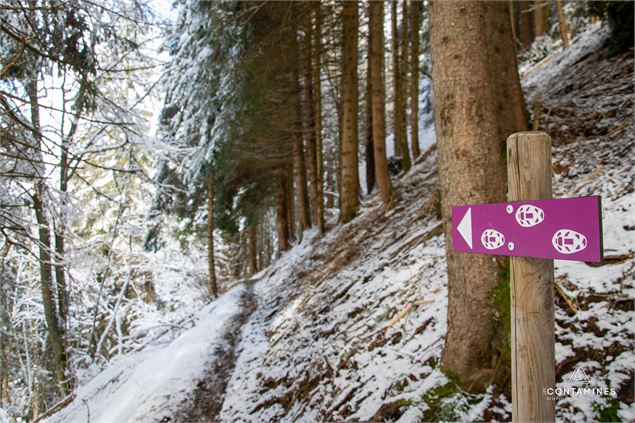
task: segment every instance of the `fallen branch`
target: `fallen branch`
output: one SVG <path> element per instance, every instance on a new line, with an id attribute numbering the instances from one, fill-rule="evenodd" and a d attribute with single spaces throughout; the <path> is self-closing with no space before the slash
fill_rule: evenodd
<path id="1" fill-rule="evenodd" d="M 557 291 L 564 300 L 574 314 L 577 313 L 578 310 L 569 297 L 558 283 L 554 283 Z"/>
<path id="2" fill-rule="evenodd" d="M 415 237 L 407 242 L 398 249 L 392 256 L 393 258 L 397 256 L 406 250 L 409 250 L 418 244 L 427 242 L 430 239 L 443 233 L 443 223 L 441 222 L 426 232 L 420 235 Z"/>
<path id="3" fill-rule="evenodd" d="M 412 302 L 407 305 L 388 325 L 384 330 L 384 333 L 387 333 L 389 329 L 393 327 L 404 317 L 416 306 L 430 304 L 434 302 L 433 300 L 422 300 L 420 301 Z"/>
<path id="4" fill-rule="evenodd" d="M 75 393 L 73 392 L 66 397 L 38 416 L 31 423 L 36 423 L 48 417 L 65 407 L 75 399 Z"/>

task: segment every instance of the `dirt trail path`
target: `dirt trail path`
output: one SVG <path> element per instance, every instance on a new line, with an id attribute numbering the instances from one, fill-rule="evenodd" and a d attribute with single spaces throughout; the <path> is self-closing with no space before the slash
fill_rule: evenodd
<path id="1" fill-rule="evenodd" d="M 177 421 L 206 422 L 218 421 L 218 416 L 222 408 L 226 389 L 235 367 L 237 355 L 236 349 L 240 343 L 241 329 L 256 309 L 258 302 L 253 287 L 256 281 L 252 280 L 242 281 L 247 287 L 241 301 L 242 311 L 226 327 L 222 338 L 224 342 L 217 346 L 208 370 L 204 378 L 198 382 L 193 401 L 188 404 L 176 419 Z"/>

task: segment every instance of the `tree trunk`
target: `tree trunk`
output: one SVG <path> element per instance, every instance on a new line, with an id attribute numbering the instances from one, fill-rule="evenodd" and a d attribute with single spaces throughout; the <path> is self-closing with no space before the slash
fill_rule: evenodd
<path id="1" fill-rule="evenodd" d="M 386 206 L 390 206 L 392 202 L 392 187 L 386 159 L 385 140 L 385 88 L 383 70 L 384 63 L 383 2 L 378 1 L 369 3 L 369 53 L 370 57 L 369 68 L 369 76 L 371 91 L 372 113 L 374 164 L 378 189 L 383 202 Z"/>
<path id="2" fill-rule="evenodd" d="M 39 257 L 41 292 L 47 329 L 53 352 L 57 379 L 60 391 L 63 396 L 68 394 L 68 388 L 66 374 L 66 354 L 64 348 L 64 343 L 51 288 L 53 284 L 53 276 L 51 270 L 50 237 L 50 231 L 48 219 L 46 216 L 43 204 L 41 200 L 45 191 L 44 182 L 37 182 L 33 197 L 33 206 L 38 225 Z"/>
<path id="3" fill-rule="evenodd" d="M 326 175 L 326 185 L 328 190 L 328 194 L 326 196 L 326 208 L 330 209 L 334 208 L 336 203 L 335 198 L 335 194 L 337 190 L 337 184 L 335 180 L 336 171 L 333 164 L 335 161 L 333 157 L 335 155 L 330 152 L 331 160 L 327 160 Z"/>
<path id="4" fill-rule="evenodd" d="M 257 258 L 256 233 L 256 225 L 248 225 L 246 228 L 247 257 L 247 273 L 249 277 L 254 274 L 258 271 Z"/>
<path id="5" fill-rule="evenodd" d="M 514 47 L 516 50 L 517 37 L 516 24 L 515 20 L 514 5 L 514 1 L 512 0 L 508 0 L 508 8 L 509 12 L 508 15 L 511 27 L 512 37 L 514 41 Z"/>
<path id="6" fill-rule="evenodd" d="M 301 240 L 303 231 L 311 227 L 308 195 L 307 188 L 305 154 L 304 156 L 302 137 L 300 134 L 295 134 L 293 142 L 293 160 L 294 168 L 296 193 L 298 202 L 297 205 L 297 212 L 299 217 L 300 229 L 299 237 Z"/>
<path id="7" fill-rule="evenodd" d="M 519 117 L 525 114 L 517 76 L 515 60 L 504 64 L 496 62 L 514 57 L 507 2 L 432 2 L 430 8 L 430 38 L 432 47 L 434 108 L 443 214 L 446 236 L 446 253 L 448 265 L 448 331 L 442 360 L 446 369 L 458 376 L 464 389 L 471 391 L 481 391 L 500 375 L 507 376 L 506 369 L 496 374 L 502 346 L 501 325 L 495 322 L 492 306 L 489 300 L 492 289 L 500 282 L 498 261 L 484 255 L 452 253 L 451 210 L 452 205 L 497 202 L 504 201 L 506 192 L 505 135 L 510 129 L 521 130 L 526 127 L 526 121 L 519 127 Z M 503 92 L 512 96 L 502 109 Z M 509 364 L 502 363 L 503 369 Z"/>
<path id="8" fill-rule="evenodd" d="M 60 322 L 59 323 L 63 339 L 65 336 L 67 328 L 68 310 L 69 304 L 64 261 L 65 263 L 65 245 L 64 228 L 66 216 L 66 208 L 68 199 L 67 195 L 68 181 L 68 153 L 63 142 L 61 147 L 60 170 L 60 191 L 62 199 L 62 206 L 59 215 L 59 222 L 54 225 L 54 242 L 55 258 L 54 263 L 55 275 Z"/>
<path id="9" fill-rule="evenodd" d="M 307 185 L 307 169 L 303 141 L 302 107 L 301 94 L 299 75 L 300 60 L 297 60 L 292 73 L 292 83 L 294 88 L 295 104 L 295 124 L 293 129 L 293 162 L 295 177 L 295 185 L 297 192 L 298 203 L 297 203 L 300 228 L 299 238 L 302 239 L 303 231 L 311 227 L 309 204 Z M 300 54 L 296 35 L 297 31 L 293 31 L 292 38 L 292 50 L 297 58 Z M 293 24 L 297 26 L 297 21 Z"/>
<path id="10" fill-rule="evenodd" d="M 490 47 L 489 56 L 492 69 L 492 75 L 496 75 L 492 86 L 499 90 L 499 94 L 495 97 L 497 114 L 498 129 L 501 154 L 506 158 L 506 140 L 512 133 L 527 130 L 529 123 L 529 114 L 525 104 L 520 82 L 516 56 L 515 41 L 511 35 L 511 29 L 508 14 L 509 4 L 501 4 L 497 7 L 486 7 L 486 14 L 488 43 Z"/>
<path id="11" fill-rule="evenodd" d="M 399 114 L 400 134 L 401 150 L 403 158 L 403 166 L 404 172 L 408 172 L 412 165 L 408 142 L 407 114 L 408 84 L 408 0 L 402 0 L 402 24 L 400 37 L 401 45 L 401 50 L 399 54 L 399 58 L 400 62 L 399 69 L 400 74 L 399 79 L 399 100 L 398 104 L 400 109 Z"/>
<path id="12" fill-rule="evenodd" d="M 397 0 L 391 1 L 391 42 L 392 76 L 392 86 L 393 100 L 392 104 L 393 108 L 393 132 L 394 154 L 399 157 L 403 155 L 402 148 L 401 135 L 400 131 L 401 127 L 400 109 L 399 105 L 401 92 L 400 88 L 399 51 L 397 17 Z"/>
<path id="13" fill-rule="evenodd" d="M 318 188 L 317 165 L 316 122 L 314 91 L 312 58 L 313 54 L 313 34 L 311 17 L 311 13 L 307 13 L 305 28 L 304 68 L 305 108 L 304 107 L 307 124 L 305 129 L 306 145 L 306 166 L 308 178 L 309 194 L 310 226 L 319 226 Z"/>
<path id="14" fill-rule="evenodd" d="M 535 37 L 543 35 L 548 31 L 549 27 L 549 0 L 534 0 L 534 19 Z"/>
<path id="15" fill-rule="evenodd" d="M 335 188 L 333 192 L 338 194 L 334 198 L 337 208 L 341 211 L 342 206 L 341 202 L 342 198 L 342 165 L 341 167 L 342 159 L 342 145 L 344 133 L 343 106 L 343 97 L 340 93 L 337 104 L 338 122 L 338 139 L 337 148 L 334 155 L 338 157 L 337 161 L 333 160 Z"/>
<path id="16" fill-rule="evenodd" d="M 32 201 L 38 227 L 38 242 L 41 292 L 47 330 L 54 357 L 56 379 L 61 395 L 66 396 L 70 392 L 71 386 L 67 373 L 67 356 L 64 343 L 63 332 L 60 326 L 52 291 L 53 283 L 53 275 L 51 267 L 51 236 L 50 227 L 43 202 L 45 197 L 46 187 L 43 177 L 44 170 L 41 166 L 37 166 L 37 172 Z M 31 121 L 33 128 L 33 134 L 35 138 L 34 149 L 37 160 L 42 160 L 42 136 L 40 122 L 37 81 L 33 79 L 26 84 L 31 110 Z"/>
<path id="17" fill-rule="evenodd" d="M 277 224 L 278 246 L 279 253 L 288 250 L 288 240 L 289 236 L 288 229 L 288 214 L 287 185 L 288 187 L 287 178 L 287 171 L 282 167 L 277 170 L 278 177 L 277 196 Z"/>
<path id="18" fill-rule="evenodd" d="M 370 74 L 367 77 L 367 83 L 365 96 L 366 106 L 366 133 L 365 152 L 366 174 L 366 188 L 367 194 L 370 194 L 376 185 L 376 179 L 374 161 L 373 136 L 372 113 L 372 90 Z M 370 68 L 371 55 L 370 52 L 370 45 L 368 51 L 368 56 L 369 70 Z"/>
<path id="19" fill-rule="evenodd" d="M 357 213 L 359 205 L 359 197 L 358 158 L 358 79 L 357 75 L 358 39 L 358 7 L 356 2 L 344 2 L 342 16 L 343 20 L 342 77 L 343 109 L 342 113 L 343 127 L 341 162 L 342 187 L 341 194 L 341 222 L 346 223 L 353 219 Z"/>
<path id="20" fill-rule="evenodd" d="M 411 145 L 413 161 L 421 154 L 419 144 L 418 122 L 419 114 L 419 66 L 420 36 L 419 36 L 422 1 L 413 1 L 411 7 L 411 38 L 412 42 L 411 47 L 411 91 L 410 95 L 411 101 Z"/>
<path id="21" fill-rule="evenodd" d="M 561 37 L 563 44 L 563 48 L 567 48 L 569 44 L 569 35 L 562 3 L 562 0 L 556 0 L 556 6 L 559 26 L 560 34 L 561 32 Z"/>
<path id="22" fill-rule="evenodd" d="M 286 193 L 285 197 L 286 201 L 287 214 L 286 212 L 287 220 L 286 218 L 288 228 L 287 231 L 288 236 L 287 241 L 295 241 L 295 203 L 294 178 L 294 167 L 292 162 L 291 165 L 287 167 L 287 177 L 285 178 L 286 184 Z"/>
<path id="23" fill-rule="evenodd" d="M 69 305 L 68 292 L 68 288 L 66 280 L 65 257 L 65 228 L 67 217 L 69 170 L 69 149 L 79 126 L 79 121 L 86 99 L 86 84 L 80 84 L 76 99 L 74 106 L 76 114 L 72 118 L 69 130 L 66 135 L 62 134 L 62 141 L 60 147 L 60 176 L 59 186 L 62 204 L 58 214 L 58 222 L 53 222 L 54 235 L 55 263 L 54 267 L 55 274 L 60 322 L 60 326 L 64 339 L 67 328 L 68 311 Z"/>
<path id="24" fill-rule="evenodd" d="M 532 18 L 531 9 L 533 1 L 531 0 L 522 0 L 519 2 L 520 14 L 520 33 L 522 45 L 526 49 L 530 48 L 534 38 L 534 31 L 532 27 Z"/>
<path id="25" fill-rule="evenodd" d="M 218 296 L 218 289 L 215 268 L 214 239 L 214 174 L 211 170 L 208 172 L 207 183 L 207 210 L 208 214 L 207 221 L 207 236 L 208 258 L 208 267 L 209 287 L 211 295 L 216 299 Z"/>
<path id="26" fill-rule="evenodd" d="M 321 39 L 322 35 L 321 28 L 321 13 L 320 2 L 315 2 L 315 31 L 314 38 L 315 42 L 314 55 L 314 70 L 312 74 L 313 78 L 314 92 L 315 133 L 316 153 L 316 175 L 317 197 L 316 201 L 317 205 L 318 230 L 320 235 L 324 234 L 325 230 L 324 221 L 324 186 L 323 181 L 324 177 L 323 160 L 322 123 L 321 100 L 322 91 L 321 90 L 321 58 L 322 46 Z"/>

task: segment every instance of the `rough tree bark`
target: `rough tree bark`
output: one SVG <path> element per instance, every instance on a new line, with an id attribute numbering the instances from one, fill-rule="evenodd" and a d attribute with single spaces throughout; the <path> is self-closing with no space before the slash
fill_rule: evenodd
<path id="1" fill-rule="evenodd" d="M 377 1 L 369 3 L 369 54 L 370 58 L 369 65 L 369 76 L 371 95 L 372 111 L 371 115 L 373 130 L 374 166 L 378 190 L 383 202 L 387 207 L 391 206 L 393 193 L 386 159 L 385 140 L 385 88 L 383 71 L 384 63 L 384 47 L 383 24 L 384 15 L 383 8 L 383 2 Z"/>
<path id="2" fill-rule="evenodd" d="M 455 205 L 504 201 L 506 191 L 505 140 L 508 130 L 521 130 L 527 126 L 519 117 L 526 115 L 516 71 L 511 71 L 515 63 L 496 63 L 514 56 L 507 2 L 433 2 L 429 8 L 431 22 L 430 37 L 432 50 L 434 107 L 443 216 L 446 234 L 446 253 L 448 265 L 448 331 L 442 359 L 446 370 L 458 376 L 464 389 L 471 391 L 481 391 L 498 377 L 506 378 L 508 374 L 505 369 L 497 373 L 501 350 L 501 326 L 495 323 L 492 306 L 488 301 L 491 291 L 499 281 L 500 264 L 490 256 L 452 253 L 451 206 Z M 502 98 L 508 100 L 501 110 Z"/>
<path id="3" fill-rule="evenodd" d="M 342 117 L 343 125 L 341 163 L 341 222 L 346 223 L 353 219 L 357 213 L 359 205 L 359 188 L 358 165 L 358 81 L 357 72 L 358 42 L 358 6 L 356 2 L 344 2 L 342 14 L 343 24 L 342 71 L 342 82 L 343 104 Z"/>

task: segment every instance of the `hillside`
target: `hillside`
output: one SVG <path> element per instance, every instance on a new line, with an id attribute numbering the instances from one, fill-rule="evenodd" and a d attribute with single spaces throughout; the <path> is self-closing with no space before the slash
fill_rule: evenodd
<path id="1" fill-rule="evenodd" d="M 376 195 L 366 200 L 359 216 L 350 223 L 333 227 L 322 239 L 312 232 L 270 267 L 226 292 L 222 297 L 203 308 L 175 340 L 163 339 L 144 350 L 120 359 L 78 391 L 71 404 L 47 420 L 51 422 L 174 421 L 367 421 L 510 420 L 512 404 L 493 385 L 483 396 L 462 392 L 439 366 L 446 327 L 447 288 L 444 242 L 439 218 L 435 146 L 427 150 L 409 173 L 394 182 L 401 199 L 387 214 Z M 635 286 L 635 193 L 633 98 L 633 52 L 607 60 L 602 48 L 609 31 L 596 24 L 575 39 L 567 51 L 557 51 L 538 63 L 524 63 L 521 74 L 530 109 L 541 92 L 544 124 L 554 139 L 553 160 L 555 197 L 602 195 L 605 259 L 601 265 L 555 261 L 557 382 L 567 381 L 577 366 L 582 365 L 593 386 L 615 388 L 617 398 L 585 396 L 561 397 L 557 404 L 557 418 L 567 421 L 606 419 L 635 420 L 633 373 L 635 354 L 633 299 Z"/>

